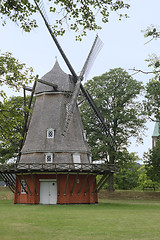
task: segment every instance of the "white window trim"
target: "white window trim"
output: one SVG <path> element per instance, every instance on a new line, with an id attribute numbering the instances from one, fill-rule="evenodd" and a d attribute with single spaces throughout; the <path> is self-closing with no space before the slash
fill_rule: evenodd
<path id="1" fill-rule="evenodd" d="M 84 141 L 87 141 L 86 129 L 85 131 L 84 129 L 83 133 Z"/>
<path id="2" fill-rule="evenodd" d="M 92 155 L 90 154 L 88 155 L 89 163 L 92 164 Z"/>
<path id="3" fill-rule="evenodd" d="M 73 162 L 75 165 L 76 170 L 77 169 L 81 167 L 81 166 L 77 164 L 81 164 L 81 160 L 80 153 L 73 153 Z"/>
<path id="4" fill-rule="evenodd" d="M 53 153 L 46 153 L 45 156 L 45 162 L 48 163 L 53 163 Z M 50 156 L 51 157 L 51 161 L 49 162 L 47 161 L 47 157 Z"/>
<path id="5" fill-rule="evenodd" d="M 26 194 L 26 192 L 25 192 L 27 185 L 25 181 L 26 180 L 21 180 L 21 185 L 22 183 L 21 188 L 21 194 Z M 23 188 L 22 186 L 23 184 Z M 25 188 L 25 191 L 24 189 Z"/>
<path id="6" fill-rule="evenodd" d="M 51 128 L 50 128 L 48 129 L 47 130 L 47 139 L 53 139 L 55 136 L 55 130 Z M 49 132 L 52 131 L 53 135 L 52 137 L 49 136 Z"/>

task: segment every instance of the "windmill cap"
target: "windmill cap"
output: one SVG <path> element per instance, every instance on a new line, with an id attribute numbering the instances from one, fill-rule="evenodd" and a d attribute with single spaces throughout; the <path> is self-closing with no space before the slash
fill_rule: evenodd
<path id="1" fill-rule="evenodd" d="M 57 60 L 56 61 L 52 69 L 41 78 L 43 80 L 46 82 L 54 84 L 58 86 L 58 91 L 73 91 L 74 84 L 72 80 L 72 77 L 68 74 L 63 71 L 60 66 Z M 54 90 L 52 86 L 49 86 L 45 84 L 38 82 L 36 87 L 35 92 L 36 94 L 46 92 L 53 92 Z"/>
<path id="2" fill-rule="evenodd" d="M 152 137 L 158 137 L 160 134 L 159 123 L 158 120 L 155 124 L 153 133 Z"/>

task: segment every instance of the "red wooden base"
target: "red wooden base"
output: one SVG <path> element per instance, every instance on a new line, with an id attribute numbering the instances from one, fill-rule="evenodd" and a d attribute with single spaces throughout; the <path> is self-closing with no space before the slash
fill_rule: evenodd
<path id="1" fill-rule="evenodd" d="M 47 181 L 55 180 L 57 184 L 57 204 L 81 204 L 85 203 L 90 204 L 94 204 L 98 202 L 98 198 L 97 193 L 93 193 L 93 192 L 96 187 L 96 182 L 95 175 L 91 174 L 90 175 L 80 174 L 77 177 L 77 174 L 68 174 L 70 175 L 64 174 L 50 174 L 44 173 L 46 174 L 30 174 L 18 175 L 16 178 L 16 191 L 14 195 L 14 203 L 25 204 L 39 204 L 40 202 L 40 195 L 42 194 L 40 191 L 40 182 L 49 180 Z M 21 181 L 23 180 L 27 183 L 28 187 L 26 187 L 26 189 L 27 193 L 21 193 Z"/>

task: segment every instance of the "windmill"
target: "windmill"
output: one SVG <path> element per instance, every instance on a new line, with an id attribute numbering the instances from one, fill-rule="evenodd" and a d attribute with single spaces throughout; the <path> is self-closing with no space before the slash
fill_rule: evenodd
<path id="1" fill-rule="evenodd" d="M 81 83 L 81 80 L 82 82 L 84 76 L 88 71 L 90 67 L 90 64 L 93 63 L 94 57 L 100 50 L 102 46 L 102 43 L 98 36 L 98 34 L 96 37 L 90 52 L 88 56 L 80 74 L 78 77 L 72 66 L 66 55 L 62 49 L 52 30 L 48 21 L 47 15 L 44 7 L 43 0 L 38 1 L 38 3 L 36 0 L 34 1 L 42 17 L 49 32 L 59 51 L 63 58 L 73 77 L 74 82 L 76 83 L 75 88 L 75 92 L 73 96 L 73 98 L 74 98 L 70 107 L 70 110 L 66 119 L 65 127 L 64 132 L 65 133 L 71 117 L 74 107 L 79 91 L 80 90 L 89 103 L 93 110 L 99 122 L 99 124 L 102 129 L 109 138 L 109 142 L 110 141 L 112 146 L 115 147 L 115 144 L 110 133 L 109 126 L 105 121 L 104 119 L 91 96 L 88 91 L 87 92 Z"/>
<path id="2" fill-rule="evenodd" d="M 98 196 L 97 194 L 106 182 L 110 173 L 115 171 L 114 166 L 101 164 L 96 165 L 92 163 L 91 156 L 91 152 L 87 143 L 77 103 L 77 100 L 80 90 L 89 103 L 95 114 L 103 131 L 113 146 L 115 146 L 110 134 L 108 125 L 103 118 L 91 96 L 84 88 L 81 82 L 89 67 L 94 55 L 100 50 L 101 42 L 97 35 L 90 52 L 79 76 L 78 77 L 55 37 L 46 19 L 42 1 L 35 2 L 52 37 L 67 65 L 72 75 L 65 74 L 57 61 L 51 71 L 46 74 L 40 79 L 37 78 L 32 89 L 24 87 L 24 100 L 26 90 L 32 91 L 28 108 L 31 108 L 33 96 L 35 93 L 35 101 L 32 114 L 25 114 L 25 120 L 23 136 L 23 140 L 20 145 L 20 153 L 18 157 L 17 163 L 12 166 L 0 166 L 0 172 L 1 176 L 9 186 L 14 193 L 14 203 L 49 204 L 84 203 L 98 203 Z M 100 182 L 96 183 L 96 177 L 99 173 L 101 176 Z"/>

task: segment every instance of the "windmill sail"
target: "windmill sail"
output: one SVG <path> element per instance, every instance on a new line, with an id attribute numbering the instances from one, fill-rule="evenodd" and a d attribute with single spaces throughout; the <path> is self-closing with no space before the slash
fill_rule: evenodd
<path id="1" fill-rule="evenodd" d="M 42 0 L 38 2 L 35 0 L 34 1 L 44 21 L 47 28 L 50 33 L 52 38 L 56 45 L 64 60 L 74 78 L 75 83 L 76 82 L 78 78 L 78 77 L 73 68 L 64 52 L 59 43 L 52 30 L 48 21 L 46 17 L 47 13 L 46 15 L 45 9 L 43 3 L 43 1 Z"/>
<path id="2" fill-rule="evenodd" d="M 72 97 L 72 98 L 69 104 L 68 103 L 68 108 L 66 113 L 66 117 L 64 125 L 64 127 L 62 135 L 65 136 L 66 136 L 67 131 L 69 126 L 69 124 L 72 118 L 74 111 L 75 106 L 77 102 L 77 98 L 79 94 L 81 82 L 81 81 L 80 77 L 76 83 Z"/>
<path id="3" fill-rule="evenodd" d="M 95 40 L 88 56 L 84 65 L 80 74 L 80 77 L 83 77 L 83 75 L 86 79 L 87 77 L 87 76 L 96 58 L 103 46 L 103 43 L 99 37 L 97 33 Z"/>
<path id="4" fill-rule="evenodd" d="M 103 44 L 98 35 L 99 34 L 97 34 L 94 42 L 88 56 L 79 76 L 74 89 L 71 101 L 68 108 L 65 121 L 64 128 L 62 135 L 65 136 L 67 132 L 68 127 L 73 115 L 75 104 L 76 106 L 78 96 L 80 91 L 81 84 L 81 80 L 82 82 L 84 76 L 86 77 L 96 57 L 100 51 L 103 45 Z"/>

